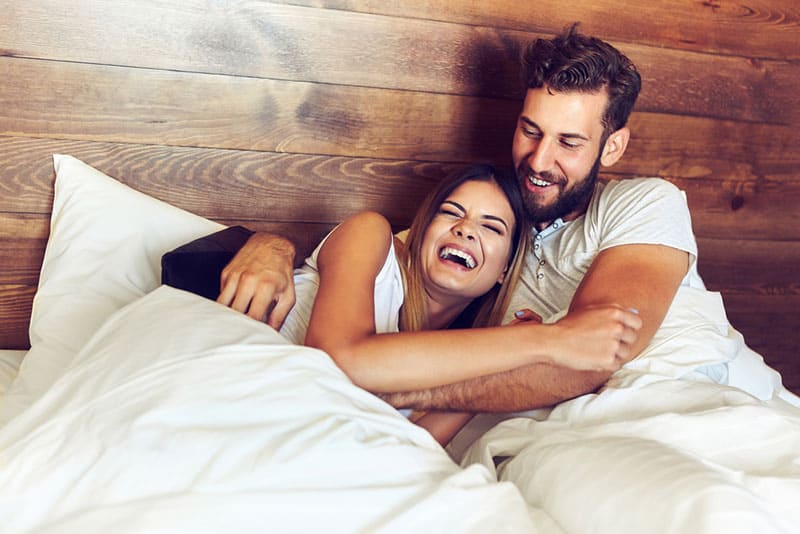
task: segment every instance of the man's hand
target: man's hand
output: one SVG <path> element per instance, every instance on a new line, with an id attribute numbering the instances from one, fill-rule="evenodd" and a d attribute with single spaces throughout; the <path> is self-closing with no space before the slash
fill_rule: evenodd
<path id="1" fill-rule="evenodd" d="M 280 328 L 289 312 L 295 303 L 295 292 L 293 278 L 293 267 L 295 248 L 291 242 L 283 237 L 267 233 L 255 233 L 222 271 L 219 296 L 217 302 L 230 307 L 260 321 L 265 321 L 276 330 Z"/>
<path id="2" fill-rule="evenodd" d="M 638 333 L 643 323 L 636 310 L 624 308 L 618 305 L 595 305 L 572 311 L 549 327 L 556 329 L 555 334 L 560 341 L 553 359 L 553 364 L 581 371 L 615 371 L 635 356 L 631 348 L 638 338 Z"/>

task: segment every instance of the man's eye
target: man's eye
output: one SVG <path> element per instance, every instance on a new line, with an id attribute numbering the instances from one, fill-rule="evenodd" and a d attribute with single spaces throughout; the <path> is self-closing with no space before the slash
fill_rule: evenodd
<path id="1" fill-rule="evenodd" d="M 566 140 L 562 140 L 561 143 L 563 146 L 569 149 L 573 149 L 577 148 L 581 145 L 580 144 L 571 142 Z"/>
<path id="2" fill-rule="evenodd" d="M 532 130 L 523 128 L 523 133 L 528 137 L 534 138 L 538 138 L 541 136 L 540 132 L 536 130 Z"/>

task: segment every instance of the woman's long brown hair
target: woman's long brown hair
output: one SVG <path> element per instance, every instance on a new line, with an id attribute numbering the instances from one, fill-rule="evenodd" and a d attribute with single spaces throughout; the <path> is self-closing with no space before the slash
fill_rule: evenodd
<path id="1" fill-rule="evenodd" d="M 418 331 L 429 329 L 427 304 L 422 274 L 421 248 L 425 232 L 443 203 L 453 191 L 466 182 L 473 181 L 493 182 L 500 187 L 508 200 L 514 214 L 515 220 L 507 271 L 502 284 L 497 284 L 488 292 L 474 301 L 466 310 L 468 317 L 460 319 L 459 324 L 466 326 L 494 326 L 500 324 L 520 274 L 526 253 L 529 233 L 519 187 L 515 177 L 490 165 L 474 165 L 451 175 L 441 181 L 433 191 L 426 197 L 412 221 L 404 247 L 398 247 L 398 256 L 405 283 L 405 300 L 400 312 L 400 331 Z"/>

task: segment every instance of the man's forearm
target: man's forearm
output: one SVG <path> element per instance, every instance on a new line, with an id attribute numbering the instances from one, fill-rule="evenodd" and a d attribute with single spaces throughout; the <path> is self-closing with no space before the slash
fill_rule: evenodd
<path id="1" fill-rule="evenodd" d="M 412 408 L 418 410 L 431 410 L 485 412 L 510 412 L 527 410 L 550 406 L 571 398 L 594 391 L 608 380 L 610 373 L 577 371 L 545 364 L 535 364 L 509 371 L 426 390 L 399 393 L 381 394 L 382 398 L 397 408 Z"/>

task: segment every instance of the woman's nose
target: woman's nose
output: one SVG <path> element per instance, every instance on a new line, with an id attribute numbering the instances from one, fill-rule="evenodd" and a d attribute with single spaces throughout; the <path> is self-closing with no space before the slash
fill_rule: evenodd
<path id="1" fill-rule="evenodd" d="M 454 232 L 456 236 L 464 238 L 468 240 L 475 240 L 475 233 L 473 228 L 468 223 L 462 222 L 454 227 Z"/>

